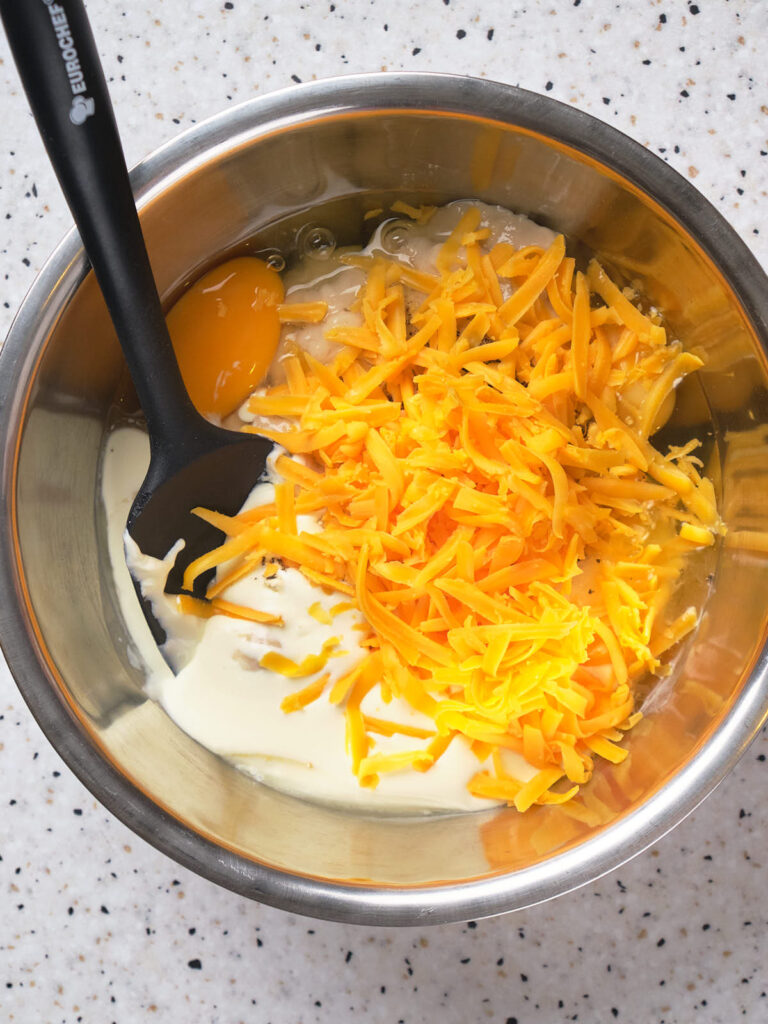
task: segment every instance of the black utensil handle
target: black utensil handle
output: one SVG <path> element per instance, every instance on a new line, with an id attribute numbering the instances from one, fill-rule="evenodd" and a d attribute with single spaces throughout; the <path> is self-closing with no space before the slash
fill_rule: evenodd
<path id="1" fill-rule="evenodd" d="M 110 99 L 91 29 L 81 0 L 0 0 L 0 15 L 33 114 L 101 288 L 118 335 L 152 436 L 172 442 L 198 417 L 184 387 L 165 322 L 146 251 Z M 162 386 L 154 386 L 155 376 Z"/>

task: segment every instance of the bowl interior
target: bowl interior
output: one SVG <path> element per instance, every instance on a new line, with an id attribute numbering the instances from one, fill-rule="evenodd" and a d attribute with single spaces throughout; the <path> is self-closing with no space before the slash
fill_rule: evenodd
<path id="1" fill-rule="evenodd" d="M 630 757 L 620 766 L 602 764 L 581 797 L 565 807 L 406 819 L 382 818 L 324 808 L 272 791 L 244 776 L 188 738 L 142 690 L 142 670 L 131 653 L 107 568 L 97 494 L 99 459 L 107 423 L 133 409 L 123 361 L 94 280 L 78 256 L 59 275 L 20 360 L 11 509 L 18 601 L 25 632 L 44 674 L 42 684 L 27 675 L 21 685 L 34 707 L 57 705 L 48 733 L 101 798 L 167 852 L 200 871 L 252 896 L 337 917 L 347 913 L 311 905 L 312 884 L 395 891 L 452 886 L 503 878 L 488 912 L 512 908 L 565 890 L 626 858 L 680 819 L 707 791 L 681 782 L 691 772 L 714 783 L 750 730 L 743 726 L 727 750 L 716 745 L 722 726 L 745 699 L 765 704 L 765 693 L 744 695 L 764 643 L 767 614 L 768 489 L 764 453 L 768 437 L 767 362 L 734 284 L 660 201 L 596 159 L 540 131 L 466 113 L 394 109 L 317 111 L 284 123 L 241 120 L 232 138 L 164 156 L 143 186 L 142 223 L 160 290 L 169 300 L 211 263 L 232 252 L 258 252 L 274 247 L 289 253 L 298 227 L 308 222 L 331 228 L 342 243 L 365 237 L 364 213 L 397 199 L 434 204 L 469 196 L 515 209 L 565 233 L 574 255 L 590 250 L 661 309 L 675 335 L 706 353 L 706 367 L 681 391 L 668 439 L 699 436 L 729 531 L 724 543 L 695 564 L 684 598 L 705 607 L 698 632 L 675 658 L 673 676 L 649 694 L 645 719 L 631 732 Z M 83 762 L 82 747 L 98 753 Z"/>

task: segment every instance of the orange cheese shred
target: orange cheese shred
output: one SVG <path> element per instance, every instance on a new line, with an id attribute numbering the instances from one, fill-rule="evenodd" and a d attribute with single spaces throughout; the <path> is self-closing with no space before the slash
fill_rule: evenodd
<path id="1" fill-rule="evenodd" d="M 320 301 L 301 303 L 282 303 L 277 306 L 278 317 L 281 323 L 320 323 L 327 314 L 328 308 L 327 303 Z"/>
<path id="2" fill-rule="evenodd" d="M 280 705 L 282 711 L 286 713 L 290 713 L 301 710 L 319 698 L 322 694 L 330 678 L 330 673 L 326 674 L 299 690 L 289 695 L 283 699 Z"/>

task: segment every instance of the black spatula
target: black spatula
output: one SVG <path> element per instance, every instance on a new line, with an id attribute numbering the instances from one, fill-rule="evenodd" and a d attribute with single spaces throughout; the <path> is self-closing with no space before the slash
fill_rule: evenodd
<path id="1" fill-rule="evenodd" d="M 193 558 L 221 542 L 221 533 L 189 513 L 198 505 L 231 515 L 238 510 L 263 472 L 272 444 L 264 438 L 228 431 L 212 425 L 197 412 L 187 395 L 169 336 L 144 243 L 106 83 L 82 0 L 0 0 L 0 15 L 37 125 L 76 223 L 118 335 L 145 416 L 151 444 L 151 466 L 129 513 L 128 531 L 144 553 L 162 558 L 179 537 L 186 545 L 168 581 L 168 591 L 179 590 L 183 569 Z M 145 602 L 144 610 L 156 639 L 162 641 L 165 635 Z"/>

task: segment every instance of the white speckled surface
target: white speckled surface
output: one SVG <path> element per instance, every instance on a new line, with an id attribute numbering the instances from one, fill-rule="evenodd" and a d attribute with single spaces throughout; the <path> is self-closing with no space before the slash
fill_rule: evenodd
<path id="1" fill-rule="evenodd" d="M 395 931 L 312 922 L 250 903 L 191 875 L 139 840 L 95 802 L 53 752 L 23 704 L 3 664 L 0 689 L 0 1021 L 126 1023 L 154 1018 L 186 1023 L 340 1021 L 551 1024 L 573 1020 L 678 1024 L 768 1020 L 768 907 L 766 871 L 768 739 L 760 736 L 733 773 L 696 813 L 654 848 L 599 882 L 549 904 L 506 917 L 464 925 Z M 130 164 L 183 128 L 227 106 L 290 83 L 345 72 L 386 69 L 452 70 L 496 78 L 538 90 L 595 114 L 659 153 L 700 188 L 768 266 L 768 100 L 763 49 L 768 33 L 768 4 L 754 0 L 553 0 L 515 5 L 494 0 L 425 0 L 415 9 L 403 0 L 265 4 L 173 0 L 132 6 L 93 0 L 90 7 Z M 69 217 L 33 128 L 4 41 L 0 40 L 3 131 L 0 141 L 0 336 L 50 250 L 69 226 Z"/>

